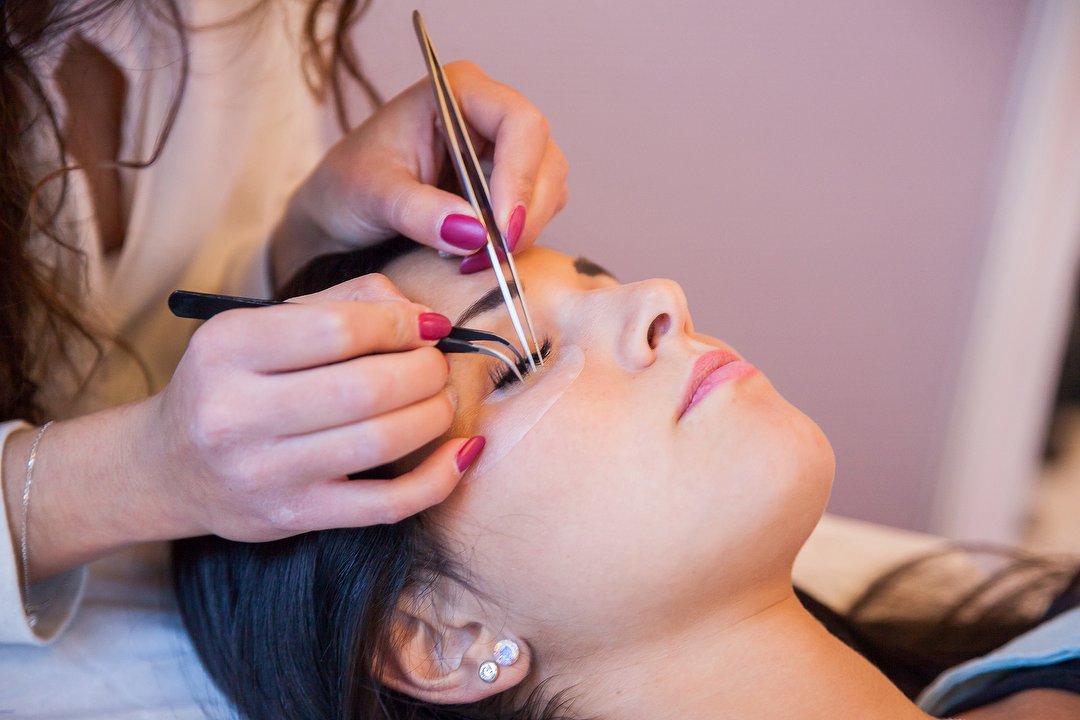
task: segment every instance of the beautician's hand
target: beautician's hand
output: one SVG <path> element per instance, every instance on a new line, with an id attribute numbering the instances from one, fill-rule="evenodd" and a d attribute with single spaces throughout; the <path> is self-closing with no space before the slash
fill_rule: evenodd
<path id="1" fill-rule="evenodd" d="M 263 541 L 317 529 L 392 522 L 444 500 L 483 447 L 481 439 L 449 439 L 420 465 L 394 479 L 347 481 L 346 474 L 385 464 L 445 434 L 454 413 L 446 385 L 447 363 L 432 339 L 449 330 L 449 320 L 403 298 L 384 276 L 369 275 L 284 305 L 227 312 L 209 320 L 196 332 L 169 386 L 151 398 L 56 422 L 43 437 L 36 457 L 27 527 L 29 577 L 36 581 L 135 543 L 212 533 L 236 540 Z M 10 528 L 21 527 L 15 510 L 22 507 L 23 476 L 37 428 L 13 432 L 3 449 L 1 479 Z"/>
<path id="2" fill-rule="evenodd" d="M 468 438 L 450 440 L 416 468 L 395 479 L 349 481 L 345 475 L 391 462 L 443 435 L 450 427 L 454 408 L 446 387 L 449 365 L 433 344 L 450 330 L 449 320 L 405 299 L 383 275 L 369 275 L 284 305 L 224 313 L 208 321 L 196 332 L 168 387 L 159 396 L 151 449 L 172 471 L 159 478 L 161 493 L 191 525 L 192 534 L 212 533 L 236 540 L 263 541 L 316 529 L 394 522 L 445 499 L 460 478 L 459 455 Z"/>
<path id="3" fill-rule="evenodd" d="M 282 279 L 315 254 L 367 245 L 399 233 L 437 249 L 463 255 L 476 251 L 484 242 L 483 231 L 468 202 L 455 194 L 434 187 L 448 158 L 436 119 L 438 113 L 429 79 L 425 78 L 397 96 L 335 145 L 291 199 L 287 214 L 274 240 L 274 276 Z M 471 63 L 458 62 L 445 66 L 464 117 L 474 132 L 473 138 L 478 154 L 493 159 L 490 187 L 496 220 L 516 251 L 528 247 L 567 200 L 567 162 L 550 137 L 548 124 L 542 113 L 515 90 L 496 82 Z M 463 261 L 463 273 L 486 265 L 486 253 Z"/>

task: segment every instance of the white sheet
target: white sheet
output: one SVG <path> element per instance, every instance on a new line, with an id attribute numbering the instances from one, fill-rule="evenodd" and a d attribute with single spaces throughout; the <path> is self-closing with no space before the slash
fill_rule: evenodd
<path id="1" fill-rule="evenodd" d="M 82 606 L 66 632 L 55 643 L 46 646 L 0 645 L 0 717 L 63 720 L 198 720 L 231 717 L 231 712 L 201 668 L 181 624 L 167 576 L 165 544 L 146 545 L 92 564 Z"/>

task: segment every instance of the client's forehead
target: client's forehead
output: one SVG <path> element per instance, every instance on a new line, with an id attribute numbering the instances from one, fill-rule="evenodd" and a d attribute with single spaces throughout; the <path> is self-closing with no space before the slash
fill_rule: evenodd
<path id="1" fill-rule="evenodd" d="M 410 299 L 423 304 L 453 319 L 496 284 L 495 274 L 489 270 L 463 276 L 458 270 L 460 258 L 442 258 L 435 251 L 425 248 L 395 259 L 383 271 L 397 287 Z M 573 259 L 562 253 L 542 247 L 534 247 L 515 255 L 515 265 L 526 291 L 539 290 L 546 277 L 554 277 L 565 273 L 569 276 L 578 275 Z"/>

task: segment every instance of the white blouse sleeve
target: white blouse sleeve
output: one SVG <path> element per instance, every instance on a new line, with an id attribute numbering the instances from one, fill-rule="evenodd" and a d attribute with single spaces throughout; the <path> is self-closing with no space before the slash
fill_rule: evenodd
<path id="1" fill-rule="evenodd" d="M 80 567 L 30 586 L 30 604 L 39 607 L 36 624 L 32 627 L 26 611 L 19 572 L 21 560 L 18 549 L 12 539 L 14 534 L 17 538 L 19 527 L 10 528 L 8 524 L 9 511 L 4 502 L 4 493 L 0 492 L 0 643 L 42 645 L 50 642 L 62 632 L 70 623 L 79 604 L 85 587 L 86 567 Z M 0 422 L 0 457 L 9 436 L 17 430 L 29 427 L 24 421 Z M 14 478 L 0 478 L 5 487 L 8 482 L 22 483 L 22 477 Z M 10 516 L 21 517 L 21 508 L 17 508 Z"/>

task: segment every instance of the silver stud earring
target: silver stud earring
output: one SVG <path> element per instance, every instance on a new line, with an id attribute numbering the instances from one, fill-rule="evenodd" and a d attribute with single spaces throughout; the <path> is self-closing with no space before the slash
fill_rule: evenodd
<path id="1" fill-rule="evenodd" d="M 520 654 L 519 646 L 512 640 L 508 639 L 504 639 L 499 641 L 494 645 L 493 652 L 495 662 L 500 666 L 504 667 L 513 665 L 518 659 Z"/>
<path id="2" fill-rule="evenodd" d="M 492 683 L 497 679 L 499 672 L 499 667 L 494 661 L 485 661 L 479 665 L 478 674 L 480 679 L 486 683 Z"/>

